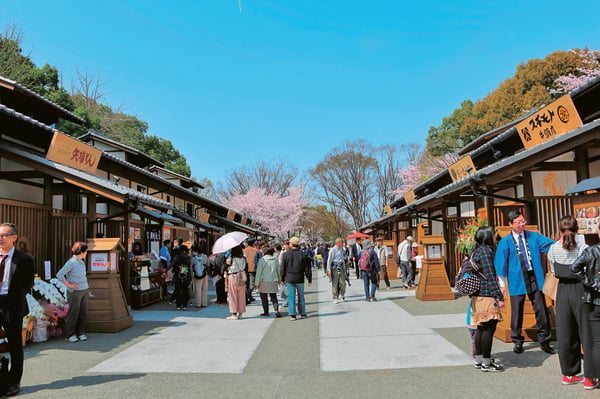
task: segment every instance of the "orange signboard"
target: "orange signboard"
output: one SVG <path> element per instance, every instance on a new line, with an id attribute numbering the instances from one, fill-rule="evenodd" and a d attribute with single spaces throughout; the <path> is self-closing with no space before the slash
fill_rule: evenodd
<path id="1" fill-rule="evenodd" d="M 408 192 L 404 194 L 404 197 L 406 204 L 409 204 L 416 201 L 416 197 L 414 191 L 415 190 L 409 190 Z"/>
<path id="2" fill-rule="evenodd" d="M 532 148 L 549 140 L 579 127 L 583 124 L 574 105 L 571 97 L 567 94 L 542 109 L 516 125 L 517 131 L 526 149 Z"/>
<path id="3" fill-rule="evenodd" d="M 470 155 L 466 155 L 450 166 L 448 170 L 453 182 L 460 180 L 472 174 L 476 171 L 474 164 Z"/>
<path id="4" fill-rule="evenodd" d="M 46 155 L 46 159 L 93 174 L 95 173 L 102 154 L 102 151 L 82 142 L 59 132 L 55 132 L 48 151 Z"/>
<path id="5" fill-rule="evenodd" d="M 390 205 L 386 205 L 383 209 L 384 213 L 387 215 L 391 214 L 393 211 L 393 210 Z"/>

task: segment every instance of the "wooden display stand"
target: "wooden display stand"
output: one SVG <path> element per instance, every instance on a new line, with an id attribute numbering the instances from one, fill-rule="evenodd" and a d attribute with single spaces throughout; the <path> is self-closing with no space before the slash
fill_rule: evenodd
<path id="1" fill-rule="evenodd" d="M 451 288 L 444 264 L 446 242 L 442 236 L 424 236 L 420 238 L 420 243 L 423 247 L 423 266 L 420 273 L 421 274 L 416 293 L 416 298 L 423 301 L 436 300 L 451 300 L 455 299 L 455 295 Z"/>
<path id="2" fill-rule="evenodd" d="M 131 263 L 132 272 L 136 275 L 132 277 L 132 287 L 130 293 L 130 304 L 132 309 L 138 309 L 160 301 L 162 299 L 161 292 L 161 287 L 158 282 L 159 273 L 154 271 L 150 273 L 149 268 L 150 260 L 133 260 Z M 136 289 L 132 289 L 135 285 Z"/>
<path id="3" fill-rule="evenodd" d="M 133 325 L 133 319 L 129 312 L 118 273 L 118 266 L 119 252 L 125 250 L 118 238 L 98 238 L 88 240 L 88 281 L 93 297 L 90 298 L 88 312 L 88 322 L 87 331 L 92 332 L 118 332 Z"/>
<path id="4" fill-rule="evenodd" d="M 505 298 L 505 307 L 501 309 L 503 320 L 496 325 L 495 337 L 505 342 L 512 342 L 510 323 L 512 314 L 509 293 L 510 287 L 507 287 L 507 295 Z M 535 315 L 531 301 L 526 297 L 523 308 L 523 315 L 522 334 L 526 341 L 537 341 L 537 333 Z M 546 298 L 546 302 L 550 319 L 551 334 L 554 339 L 556 336 L 554 310 L 551 299 Z M 502 238 L 511 232 L 511 228 L 508 226 L 497 227 L 497 232 Z M 527 225 L 525 230 L 538 232 L 538 226 L 534 225 Z"/>
<path id="5" fill-rule="evenodd" d="M 397 271 L 399 267 L 396 261 L 396 255 L 397 247 L 394 240 L 384 240 L 384 246 L 386 247 L 387 259 L 387 272 L 389 280 L 397 279 Z M 383 280 L 383 276 L 384 275 L 380 274 L 380 279 Z"/>

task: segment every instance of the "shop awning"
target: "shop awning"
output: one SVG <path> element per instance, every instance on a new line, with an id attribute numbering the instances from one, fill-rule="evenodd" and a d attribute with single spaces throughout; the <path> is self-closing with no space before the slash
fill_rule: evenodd
<path id="1" fill-rule="evenodd" d="M 213 217 L 224 224 L 228 225 L 236 229 L 249 233 L 253 235 L 268 235 L 265 233 L 261 232 L 261 231 L 250 226 L 245 225 L 223 217 L 217 215 L 213 215 Z"/>
<path id="2" fill-rule="evenodd" d="M 153 210 L 146 208 L 142 206 L 138 205 L 133 211 L 133 212 L 143 216 L 147 217 L 156 221 L 165 221 L 174 224 L 182 224 L 183 222 L 182 220 L 176 217 L 170 215 L 166 213 Z"/>
<path id="3" fill-rule="evenodd" d="M 566 194 L 572 194 L 584 192 L 592 190 L 596 190 L 600 189 L 600 176 L 589 178 L 581 181 L 567 191 Z"/>
<path id="4" fill-rule="evenodd" d="M 187 222 L 195 225 L 207 230 L 210 230 L 220 232 L 224 232 L 223 228 L 213 225 L 209 223 L 205 223 L 189 215 L 185 212 L 175 209 L 173 211 L 173 215 Z"/>

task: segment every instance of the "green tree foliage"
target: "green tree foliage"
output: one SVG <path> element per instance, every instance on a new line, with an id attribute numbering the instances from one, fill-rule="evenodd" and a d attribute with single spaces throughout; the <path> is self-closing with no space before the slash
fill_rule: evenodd
<path id="1" fill-rule="evenodd" d="M 557 88 L 556 79 L 560 76 L 574 73 L 585 64 L 582 55 L 588 49 L 571 51 L 557 51 L 547 56 L 543 59 L 533 59 L 519 65 L 514 76 L 504 81 L 491 93 L 483 99 L 473 103 L 468 100 L 461 103 L 461 108 L 457 109 L 448 117 L 443 118 L 441 125 L 437 127 L 431 127 L 428 134 L 426 150 L 432 155 L 439 156 L 446 154 L 460 143 L 465 144 L 485 133 L 513 121 L 534 107 L 540 107 L 551 102 L 555 97 L 550 93 Z"/>
<path id="2" fill-rule="evenodd" d="M 28 55 L 24 55 L 21 47 L 22 35 L 18 29 L 12 25 L 5 28 L 4 33 L 0 34 L 0 75 L 11 79 L 43 96 L 79 116 L 86 121 L 85 126 L 63 120 L 59 121 L 58 129 L 63 132 L 78 137 L 84 135 L 91 128 L 111 139 L 142 151 L 164 163 L 168 169 L 187 177 L 191 176 L 191 170 L 185 158 L 173 145 L 171 141 L 147 134 L 148 130 L 148 124 L 134 116 L 115 110 L 100 101 L 102 97 L 102 82 L 87 74 L 77 73 L 78 86 L 70 93 L 61 86 L 57 68 L 46 64 L 41 68 L 37 67 Z"/>
<path id="3" fill-rule="evenodd" d="M 433 126 L 429 128 L 428 135 L 426 139 L 426 147 L 431 155 L 436 156 L 441 156 L 445 154 L 454 152 L 465 144 L 471 141 L 477 137 L 476 135 L 467 135 L 463 136 L 460 128 L 464 125 L 466 118 L 473 116 L 473 102 L 470 100 L 466 100 L 461 103 L 461 107 L 454 110 L 450 116 L 443 118 L 440 126 L 436 127 Z"/>

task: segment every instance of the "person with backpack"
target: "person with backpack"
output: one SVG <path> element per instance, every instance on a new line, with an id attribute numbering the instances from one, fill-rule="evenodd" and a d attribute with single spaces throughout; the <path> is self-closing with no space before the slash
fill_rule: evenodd
<path id="1" fill-rule="evenodd" d="M 177 254 L 172 260 L 171 267 L 173 272 L 174 290 L 173 296 L 176 303 L 176 310 L 185 310 L 189 301 L 189 288 L 192 278 L 191 260 L 189 256 L 189 250 L 187 246 L 181 245 Z"/>
<path id="2" fill-rule="evenodd" d="M 367 239 L 363 244 L 364 248 L 361 253 L 358 262 L 364 287 L 365 297 L 367 302 L 377 301 L 375 294 L 377 287 L 377 277 L 380 271 L 380 264 L 376 252 L 373 250 L 371 241 Z"/>
<path id="3" fill-rule="evenodd" d="M 197 308 L 208 306 L 208 278 L 207 273 L 208 259 L 206 255 L 198 245 L 194 245 L 192 248 L 192 256 L 193 276 L 194 292 L 193 305 Z"/>

